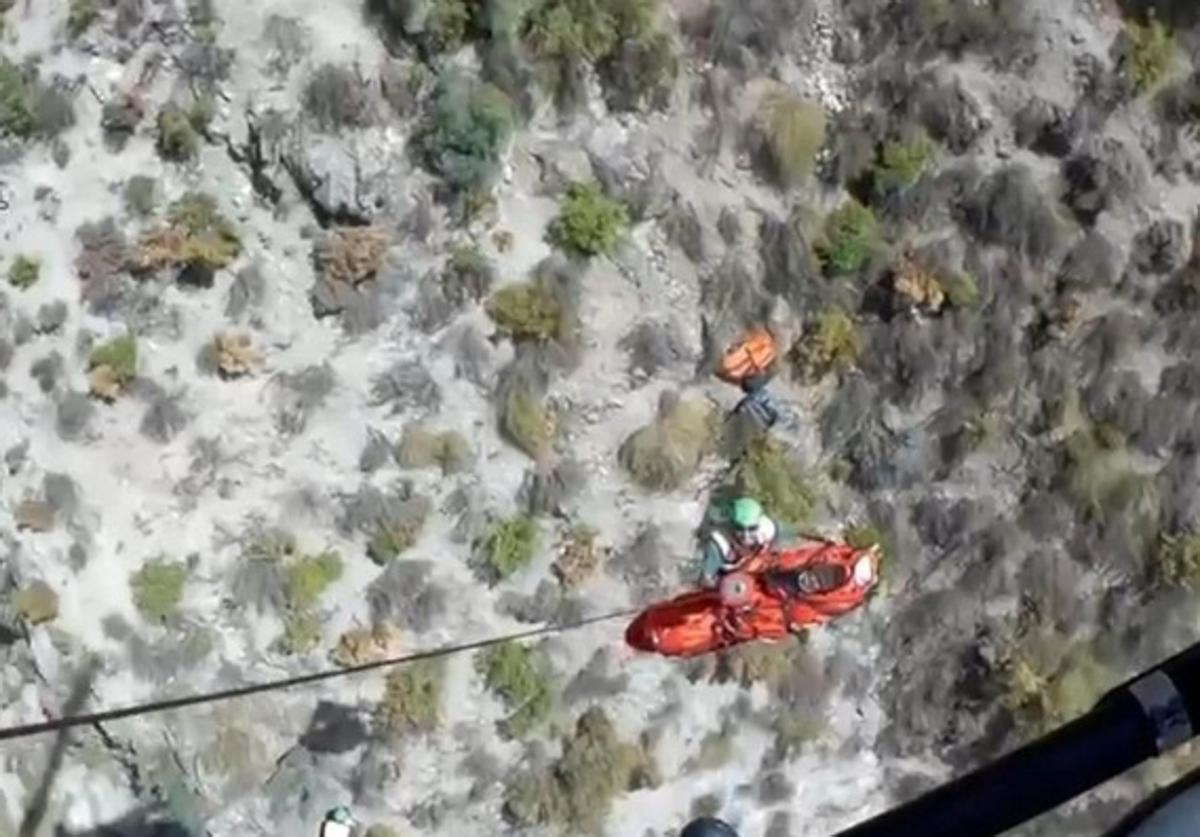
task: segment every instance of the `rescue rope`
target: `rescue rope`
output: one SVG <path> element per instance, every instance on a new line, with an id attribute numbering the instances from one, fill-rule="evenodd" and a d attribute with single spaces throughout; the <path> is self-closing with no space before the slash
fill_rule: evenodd
<path id="1" fill-rule="evenodd" d="M 560 624 L 551 624 L 499 636 L 440 647 L 342 668 L 327 669 L 307 674 L 227 689 L 55 719 L 0 729 L 0 742 L 127 718 L 158 713 L 203 704 L 214 703 L 261 693 L 271 692 L 352 675 L 372 670 L 454 655 L 462 652 L 478 650 L 512 641 L 518 641 L 546 635 L 565 633 L 595 624 L 630 617 L 639 612 L 635 609 L 624 609 Z"/>

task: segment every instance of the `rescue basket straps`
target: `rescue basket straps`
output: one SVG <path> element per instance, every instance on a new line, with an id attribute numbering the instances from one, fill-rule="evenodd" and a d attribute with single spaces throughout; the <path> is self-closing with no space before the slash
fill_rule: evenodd
<path id="1" fill-rule="evenodd" d="M 198 705 L 219 702 L 260 693 L 276 691 L 357 674 L 368 671 L 477 650 L 500 644 L 554 634 L 565 633 L 595 624 L 630 617 L 637 613 L 637 609 L 624 609 L 557 624 L 549 624 L 503 635 L 463 643 L 448 645 L 342 668 L 328 669 L 292 677 L 262 682 L 221 690 L 66 717 L 0 729 L 0 741 L 15 739 L 132 717 L 158 713 Z"/>
<path id="2" fill-rule="evenodd" d="M 991 837 L 1028 821 L 1076 797 L 1152 757 L 1164 754 L 1193 738 L 1200 729 L 1200 642 L 1106 693 L 1090 711 L 1042 737 L 965 776 L 955 779 L 909 802 L 845 830 L 838 837 Z"/>

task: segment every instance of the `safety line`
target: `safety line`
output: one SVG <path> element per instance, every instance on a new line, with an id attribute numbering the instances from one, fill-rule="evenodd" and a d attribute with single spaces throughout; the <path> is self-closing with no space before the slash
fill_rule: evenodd
<path id="1" fill-rule="evenodd" d="M 177 698 L 0 729 L 0 741 L 16 739 L 126 718 L 157 713 L 202 704 L 218 702 L 259 693 L 281 690 L 312 683 L 352 675 L 370 670 L 447 656 L 538 636 L 571 631 L 594 624 L 635 615 L 638 610 L 628 609 L 590 617 L 563 624 L 547 625 L 501 636 L 441 647 L 343 668 L 329 669 L 294 677 L 258 683 L 214 692 L 203 693 Z"/>

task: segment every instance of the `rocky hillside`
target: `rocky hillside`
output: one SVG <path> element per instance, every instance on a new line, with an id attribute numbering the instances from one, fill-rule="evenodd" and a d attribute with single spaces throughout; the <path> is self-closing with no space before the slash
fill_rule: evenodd
<path id="1" fill-rule="evenodd" d="M 0 494 L 0 726 L 243 684 L 635 607 L 692 584 L 698 531 L 721 488 L 753 489 L 778 519 L 884 545 L 885 582 L 866 609 L 800 640 L 687 663 L 632 654 L 617 622 L 276 694 L 11 742 L 0 748 L 0 835 L 310 835 L 329 806 L 350 803 L 368 835 L 670 835 L 697 812 L 716 812 L 752 836 L 826 835 L 1010 748 L 1086 707 L 1105 687 L 1195 639 L 1200 562 L 1198 155 L 1200 6 L 1180 0 L 308 0 L 0 0 Z M 739 395 L 710 374 L 716 354 L 746 326 L 767 323 L 787 349 L 772 388 L 786 415 L 769 437 L 748 436 L 723 419 Z M 1196 762 L 1187 751 L 1028 827 L 1026 834 L 1095 835 L 1142 794 Z"/>

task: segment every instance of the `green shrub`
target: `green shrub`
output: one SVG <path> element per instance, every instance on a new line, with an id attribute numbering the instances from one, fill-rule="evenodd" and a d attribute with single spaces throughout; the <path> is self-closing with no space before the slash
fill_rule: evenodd
<path id="1" fill-rule="evenodd" d="M 501 334 L 515 341 L 526 340 L 546 341 L 558 339 L 562 333 L 565 320 L 565 313 L 561 304 L 544 284 L 536 281 L 527 281 L 504 286 L 493 293 L 484 308 Z"/>
<path id="2" fill-rule="evenodd" d="M 455 245 L 451 249 L 449 258 L 443 272 L 442 286 L 446 299 L 455 305 L 461 306 L 470 301 L 479 302 L 489 293 L 494 282 L 494 271 L 490 262 L 479 247 L 472 245 Z"/>
<path id="3" fill-rule="evenodd" d="M 920 131 L 907 140 L 894 140 L 887 142 L 882 146 L 878 160 L 873 168 L 873 184 L 877 192 L 890 193 L 904 189 L 912 185 L 917 181 L 934 151 L 933 144 L 924 132 Z"/>
<path id="4" fill-rule="evenodd" d="M 89 357 L 88 370 L 106 366 L 115 377 L 116 382 L 122 386 L 131 382 L 137 375 L 138 352 L 135 336 L 123 335 L 93 348 Z"/>
<path id="5" fill-rule="evenodd" d="M 57 617 L 59 610 L 59 597 L 51 587 L 42 581 L 37 581 L 17 592 L 14 598 L 14 605 L 18 614 L 31 625 L 35 625 L 51 621 Z"/>
<path id="6" fill-rule="evenodd" d="M 781 185 L 785 187 L 792 185 L 810 172 L 814 161 L 825 141 L 825 115 L 822 107 L 788 92 L 775 91 L 764 97 L 760 114 L 760 129 L 765 137 L 775 175 Z"/>
<path id="7" fill-rule="evenodd" d="M 36 284 L 40 276 L 41 261 L 35 257 L 23 255 L 18 255 L 11 264 L 8 273 L 8 280 L 11 285 L 19 290 L 24 290 Z"/>
<path id="8" fill-rule="evenodd" d="M 583 713 L 578 720 L 572 735 L 564 740 L 561 756 L 548 772 L 527 772 L 516 774 L 506 789 L 504 809 L 507 818 L 520 827 L 554 824 L 566 826 L 575 834 L 589 833 L 597 829 L 607 816 L 613 800 L 621 793 L 656 783 L 656 770 L 652 760 L 642 747 L 621 741 L 603 709 L 596 706 Z"/>
<path id="9" fill-rule="evenodd" d="M 1151 570 L 1151 578 L 1156 584 L 1171 588 L 1180 588 L 1190 591 L 1200 590 L 1200 534 L 1190 531 L 1186 531 L 1173 535 L 1161 535 L 1153 555 Z"/>
<path id="10" fill-rule="evenodd" d="M 861 352 L 861 341 L 855 323 L 846 312 L 835 308 L 826 311 L 808 325 L 789 353 L 797 376 L 803 381 L 810 382 L 819 380 L 831 372 L 848 370 L 858 362 Z"/>
<path id="11" fill-rule="evenodd" d="M 634 482 L 647 491 L 671 491 L 678 488 L 697 471 L 704 456 L 713 450 L 716 439 L 715 414 L 708 405 L 701 402 L 677 399 L 667 405 L 653 421 L 630 435 L 618 449 L 618 462 Z"/>
<path id="12" fill-rule="evenodd" d="M 526 18 L 524 38 L 531 51 L 549 72 L 549 84 L 558 100 L 564 102 L 568 90 L 578 82 L 583 68 L 590 64 L 609 71 L 601 75 L 611 77 L 629 51 L 644 53 L 649 60 L 633 87 L 652 85 L 658 81 L 653 74 L 658 69 L 674 69 L 668 66 L 654 67 L 655 63 L 662 64 L 661 42 L 656 44 L 655 18 L 658 14 L 658 0 L 612 0 L 603 3 L 592 0 L 537 0 Z M 617 83 L 626 82 L 617 75 Z"/>
<path id="13" fill-rule="evenodd" d="M 37 131 L 36 108 L 35 110 L 36 92 L 33 87 L 26 79 L 20 68 L 5 57 L 0 57 L 0 136 L 11 136 L 23 139 L 31 138 Z"/>
<path id="14" fill-rule="evenodd" d="M 82 35 L 95 21 L 99 16 L 99 10 L 95 0 L 70 0 L 68 7 L 67 26 L 67 31 L 72 38 Z"/>
<path id="15" fill-rule="evenodd" d="M 732 488 L 738 494 L 757 498 L 771 517 L 793 528 L 802 529 L 807 526 L 820 499 L 819 491 L 804 476 L 792 459 L 791 453 L 783 443 L 767 435 L 762 435 L 750 441 L 742 458 L 735 464 L 731 478 Z"/>
<path id="16" fill-rule="evenodd" d="M 535 554 L 538 538 L 537 524 L 533 517 L 528 515 L 520 515 L 494 522 L 483 539 L 480 552 L 482 568 L 490 583 L 496 583 L 508 578 L 531 562 Z"/>
<path id="17" fill-rule="evenodd" d="M 1129 41 L 1128 72 L 1135 91 L 1140 94 L 1145 92 L 1156 86 L 1168 73 L 1174 60 L 1176 49 L 1175 35 L 1159 21 L 1153 18 L 1146 25 L 1135 21 L 1127 21 L 1125 30 Z"/>
<path id="18" fill-rule="evenodd" d="M 503 436 L 520 450 L 532 458 L 541 459 L 550 452 L 557 430 L 557 421 L 554 415 L 538 397 L 523 387 L 513 387 L 506 395 L 500 409 L 500 429 Z"/>
<path id="19" fill-rule="evenodd" d="M 458 76 L 451 76 L 442 80 L 435 98 L 432 119 L 424 139 L 424 150 L 427 162 L 455 190 L 463 192 L 490 186 L 494 178 L 501 150 L 512 134 L 514 123 L 512 103 L 502 91 L 491 85 L 470 82 Z"/>
<path id="20" fill-rule="evenodd" d="M 183 562 L 171 561 L 164 558 L 157 558 L 144 563 L 142 567 L 129 578 L 134 604 L 143 617 L 148 621 L 163 623 L 175 615 L 182 600 L 184 587 L 188 573 L 187 567 Z"/>
<path id="21" fill-rule="evenodd" d="M 298 557 L 288 568 L 287 580 L 288 584 L 288 597 L 291 607 L 296 610 L 304 610 L 316 604 L 328 586 L 340 578 L 343 572 L 343 564 L 340 554 L 332 550 L 312 555 Z"/>
<path id="22" fill-rule="evenodd" d="M 958 309 L 965 309 L 974 306 L 979 297 L 979 288 L 974 276 L 968 273 L 957 273 L 939 278 L 939 282 L 951 306 Z"/>
<path id="23" fill-rule="evenodd" d="M 320 621 L 315 615 L 308 611 L 290 611 L 283 618 L 283 634 L 276 640 L 275 648 L 279 653 L 290 656 L 304 654 L 313 650 L 320 644 L 322 633 Z"/>
<path id="24" fill-rule="evenodd" d="M 126 210 L 131 214 L 143 217 L 149 216 L 154 212 L 157 187 L 157 181 L 152 177 L 141 175 L 136 175 L 129 178 L 126 182 L 124 192 L 124 202 Z"/>
<path id="25" fill-rule="evenodd" d="M 550 225 L 549 234 L 551 242 L 574 255 L 588 257 L 596 255 L 611 255 L 628 223 L 628 213 L 622 204 L 607 197 L 597 182 L 577 183 L 568 185 L 565 202 L 557 219 Z"/>
<path id="26" fill-rule="evenodd" d="M 548 662 L 539 651 L 516 642 L 507 642 L 481 651 L 476 660 L 477 669 L 482 673 L 487 687 L 498 693 L 509 708 L 511 714 L 501 725 L 502 732 L 509 737 L 523 737 L 545 720 L 552 709 L 553 694 Z"/>
<path id="27" fill-rule="evenodd" d="M 878 244 L 878 227 L 873 211 L 852 198 L 828 215 L 824 227 L 824 237 L 817 248 L 828 273 L 832 275 L 850 274 L 858 271 L 868 262 Z"/>
<path id="28" fill-rule="evenodd" d="M 385 693 L 377 712 L 377 719 L 382 732 L 395 736 L 418 732 L 431 732 L 436 729 L 440 718 L 440 707 L 444 676 L 444 669 L 440 660 L 432 659 L 405 664 L 392 670 L 385 680 Z"/>
<path id="29" fill-rule="evenodd" d="M 189 117 L 188 113 L 177 105 L 169 103 L 160 110 L 156 120 L 157 134 L 157 150 L 164 159 L 176 162 L 184 162 L 193 159 L 199 150 L 200 136 Z"/>

